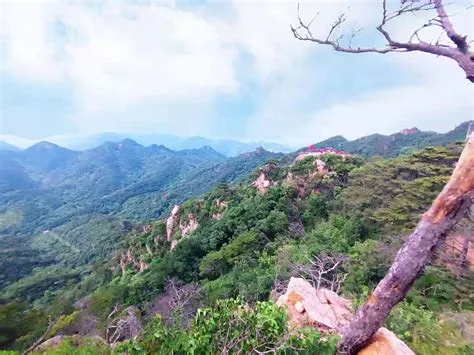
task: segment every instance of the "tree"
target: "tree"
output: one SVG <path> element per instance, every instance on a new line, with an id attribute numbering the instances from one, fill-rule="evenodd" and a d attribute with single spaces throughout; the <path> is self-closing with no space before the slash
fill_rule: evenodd
<path id="1" fill-rule="evenodd" d="M 430 258 L 434 249 L 441 243 L 455 224 L 465 216 L 474 200 L 474 132 L 471 126 L 467 135 L 467 143 L 448 183 L 436 198 L 428 211 L 422 215 L 415 229 L 398 253 L 388 272 L 363 305 L 359 308 L 351 322 L 341 330 L 342 336 L 338 349 L 338 354 L 353 354 L 362 348 L 383 323 L 393 307 L 402 301 Z M 323 45 L 328 45 L 337 51 L 351 53 L 371 53 L 408 52 L 419 51 L 449 58 L 456 61 L 466 74 L 466 78 L 474 83 L 474 53 L 470 50 L 467 36 L 460 35 L 454 28 L 441 0 L 429 0 L 422 2 L 410 0 L 402 0 L 399 9 L 393 12 L 387 11 L 387 0 L 382 0 L 382 21 L 376 28 L 382 35 L 388 44 L 382 48 L 369 48 L 353 47 L 351 43 L 357 32 L 352 34 L 347 45 L 341 44 L 342 35 L 335 35 L 346 20 L 345 14 L 341 14 L 333 24 L 325 40 L 315 37 L 311 31 L 311 22 L 305 23 L 298 15 L 299 25 L 291 28 L 295 37 L 300 40 L 310 41 Z M 406 42 L 395 41 L 385 27 L 388 22 L 401 16 L 429 10 L 434 10 L 437 15 L 414 32 Z M 439 40 L 434 43 L 424 42 L 420 37 L 421 30 L 435 26 L 440 27 L 443 33 L 449 38 L 451 45 L 444 44 Z"/>
<path id="2" fill-rule="evenodd" d="M 339 354 L 353 354 L 362 347 L 379 328 L 394 306 L 402 301 L 430 258 L 434 249 L 443 241 L 450 230 L 467 214 L 474 200 L 474 130 L 468 134 L 468 140 L 450 179 L 440 194 L 436 198 L 428 211 L 422 215 L 413 233 L 409 236 L 404 245 L 399 251 L 388 272 L 369 297 L 366 303 L 359 308 L 355 316 L 349 324 L 342 329 L 342 339 L 339 345 Z"/>
<path id="3" fill-rule="evenodd" d="M 470 44 L 467 40 L 467 36 L 458 33 L 454 27 L 446 10 L 442 0 L 426 0 L 422 1 L 410 0 L 401 0 L 399 8 L 393 11 L 388 9 L 387 0 L 382 0 L 382 15 L 380 24 L 375 28 L 383 37 L 386 42 L 385 46 L 378 48 L 353 46 L 352 42 L 360 30 L 355 31 L 350 35 L 348 43 L 341 43 L 344 36 L 338 33 L 347 18 L 344 13 L 340 14 L 331 27 L 326 37 L 315 37 L 311 30 L 312 21 L 305 22 L 298 13 L 299 24 L 295 27 L 291 26 L 292 33 L 298 40 L 309 41 L 319 44 L 331 46 L 335 51 L 350 53 L 376 53 L 383 54 L 391 52 L 422 52 L 444 57 L 454 60 L 465 73 L 468 80 L 474 83 L 474 53 L 470 48 Z M 387 24 L 393 20 L 408 14 L 413 14 L 431 11 L 437 14 L 412 33 L 407 41 L 396 41 L 386 28 Z M 421 32 L 434 27 L 440 28 L 442 32 L 435 43 L 426 42 L 421 37 Z M 446 44 L 442 40 L 444 34 L 449 40 L 451 44 Z"/>

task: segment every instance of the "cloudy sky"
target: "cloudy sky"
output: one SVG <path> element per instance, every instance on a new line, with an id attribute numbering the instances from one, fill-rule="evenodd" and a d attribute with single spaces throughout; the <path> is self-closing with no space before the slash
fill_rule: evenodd
<path id="1" fill-rule="evenodd" d="M 46 1 L 0 0 L 1 84 L 0 138 L 12 141 L 17 136 L 32 140 L 64 135 L 80 135 L 101 132 L 150 132 L 186 136 L 199 135 L 207 137 L 268 140 L 299 146 L 339 134 L 351 139 L 376 132 L 391 133 L 413 125 L 426 130 L 446 131 L 463 121 L 474 118 L 474 88 L 454 62 L 424 54 L 355 55 L 336 53 L 327 48 L 294 39 L 289 27 L 297 21 L 296 1 L 260 0 L 128 0 Z M 309 20 L 318 12 L 313 24 L 314 33 L 324 36 L 333 21 L 341 11 L 346 11 L 349 17 L 344 29 L 349 32 L 362 27 L 360 42 L 376 44 L 383 43 L 372 29 L 380 17 L 380 0 L 301 1 L 301 15 Z M 474 9 L 462 11 L 474 2 L 459 0 L 449 9 L 459 33 L 474 35 Z M 402 39 L 429 14 L 411 16 L 396 22 L 389 28 L 397 39 Z M 427 40 L 438 34 L 427 32 Z M 397 6 L 397 0 L 388 1 Z"/>

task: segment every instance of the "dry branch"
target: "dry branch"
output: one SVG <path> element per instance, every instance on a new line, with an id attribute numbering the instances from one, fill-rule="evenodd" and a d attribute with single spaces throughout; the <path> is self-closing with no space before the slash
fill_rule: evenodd
<path id="1" fill-rule="evenodd" d="M 470 51 L 469 43 L 466 36 L 459 34 L 455 29 L 446 11 L 442 0 L 408 1 L 401 1 L 400 7 L 394 11 L 390 12 L 387 7 L 387 0 L 381 0 L 382 6 L 382 15 L 380 23 L 376 28 L 386 41 L 386 45 L 382 47 L 352 47 L 352 41 L 360 30 L 352 32 L 348 45 L 341 44 L 342 35 L 336 36 L 346 19 L 346 14 L 342 13 L 331 26 L 326 37 L 316 37 L 311 30 L 312 21 L 308 22 L 303 21 L 298 7 L 298 26 L 291 27 L 294 37 L 300 40 L 313 42 L 322 45 L 330 46 L 336 51 L 348 53 L 376 53 L 383 54 L 391 52 L 410 52 L 417 51 L 453 59 L 465 73 L 468 80 L 474 83 L 474 52 Z M 385 27 L 389 22 L 406 14 L 415 14 L 422 11 L 432 11 L 436 13 L 435 17 L 413 32 L 407 41 L 396 41 Z M 440 44 L 441 35 L 435 43 L 424 42 L 420 37 L 420 31 L 433 26 L 439 27 L 455 46 Z"/>
<path id="2" fill-rule="evenodd" d="M 49 316 L 48 325 L 46 329 L 42 335 L 26 350 L 22 353 L 24 355 L 29 353 L 35 350 L 38 346 L 42 344 L 45 339 L 52 328 L 54 326 L 61 316 L 61 314 L 57 316 L 53 322 Z"/>

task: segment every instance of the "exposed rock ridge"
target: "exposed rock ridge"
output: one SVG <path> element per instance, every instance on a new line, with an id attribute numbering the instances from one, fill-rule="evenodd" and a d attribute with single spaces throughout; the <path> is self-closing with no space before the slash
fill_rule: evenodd
<path id="1" fill-rule="evenodd" d="M 170 217 L 166 220 L 167 241 L 171 243 L 171 251 L 178 245 L 180 241 L 198 228 L 199 224 L 196 216 L 192 213 L 188 213 L 187 218 L 187 222 L 183 223 L 180 216 L 181 208 L 179 205 L 175 205 L 171 213 Z M 175 234 L 179 231 L 181 237 L 179 240 L 174 238 Z"/>

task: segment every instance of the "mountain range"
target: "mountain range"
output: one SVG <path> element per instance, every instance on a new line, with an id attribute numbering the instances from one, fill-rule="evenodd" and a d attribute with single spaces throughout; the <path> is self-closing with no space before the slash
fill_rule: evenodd
<path id="1" fill-rule="evenodd" d="M 209 146 L 203 146 L 195 149 L 173 150 L 161 145 L 144 146 L 128 138 L 117 142 L 108 141 L 94 148 L 81 151 L 72 150 L 49 142 L 39 142 L 22 151 L 6 144 L 0 145 L 0 241 L 6 246 L 22 245 L 22 250 L 43 250 L 41 258 L 69 263 L 76 266 L 83 265 L 112 251 L 114 243 L 121 235 L 121 223 L 135 221 L 150 222 L 166 215 L 174 205 L 209 191 L 218 184 L 237 182 L 248 178 L 249 173 L 270 160 L 280 160 L 290 164 L 299 151 L 287 154 L 271 152 L 261 148 L 229 158 Z M 375 134 L 350 142 L 340 135 L 318 143 L 312 147 L 331 147 L 368 157 L 377 155 L 391 157 L 430 145 L 441 145 L 463 139 L 469 122 L 465 122 L 448 133 L 441 134 L 410 129 L 388 136 Z M 44 232 L 53 232 L 62 242 L 53 244 L 45 237 Z M 0 286 L 9 278 L 5 273 L 0 279 Z M 194 140 L 196 146 L 206 143 L 206 140 Z M 79 252 L 71 253 L 68 245 L 72 245 Z M 80 246 L 93 245 L 92 250 Z M 18 272 L 17 277 L 21 278 L 24 272 Z"/>
<path id="2" fill-rule="evenodd" d="M 129 138 L 105 142 L 91 149 L 72 150 L 50 142 L 39 142 L 22 151 L 3 144 L 0 154 L 0 319 L 9 320 L 0 325 L 0 348 L 25 349 L 44 333 L 45 323 L 52 311 L 61 313 L 61 330 L 50 334 L 87 336 L 103 334 L 102 321 L 109 318 L 114 306 L 135 307 L 147 322 L 164 303 L 168 310 L 168 282 L 198 286 L 205 306 L 230 297 L 242 297 L 253 302 L 267 299 L 278 284 L 282 284 L 312 255 L 342 256 L 344 280 L 341 286 L 346 294 L 359 295 L 373 288 L 384 274 L 403 236 L 408 232 L 442 187 L 460 153 L 463 144 L 450 144 L 464 140 L 469 121 L 444 134 L 407 129 L 389 136 L 376 134 L 352 141 L 337 136 L 287 154 L 270 152 L 262 147 L 230 158 L 209 146 L 180 150 L 154 144 L 145 146 Z M 472 290 L 469 278 L 454 278 L 444 266 L 434 269 L 430 265 L 420 284 L 414 286 L 414 300 L 425 300 L 449 310 L 459 309 L 460 304 L 472 309 Z M 407 320 L 431 318 L 419 314 L 420 304 L 401 309 Z M 389 326 L 400 336 L 414 330 L 418 325 L 402 328 L 396 314 Z M 336 154 L 316 157 L 298 152 L 335 147 Z M 139 339 L 156 339 L 156 328 L 150 338 L 145 331 Z M 463 338 L 450 339 L 450 344 L 463 344 Z M 444 329 L 429 339 L 439 339 Z M 354 155 L 339 154 L 338 150 L 344 150 Z M 417 340 L 410 343 L 419 351 Z M 327 279 L 330 288 L 335 280 Z M 383 159 L 366 159 L 378 155 Z M 432 287 L 443 284 L 443 290 Z M 429 145 L 448 146 L 422 148 Z M 169 353 L 164 347 L 160 353 Z"/>
<path id="3" fill-rule="evenodd" d="M 198 136 L 187 138 L 170 135 L 139 133 L 129 133 L 125 134 L 119 133 L 106 132 L 89 135 L 69 135 L 52 137 L 46 140 L 50 142 L 72 150 L 81 151 L 95 148 L 107 142 L 120 142 L 126 139 L 131 139 L 142 145 L 147 146 L 155 144 L 165 146 L 170 149 L 175 150 L 196 149 L 208 146 L 228 157 L 236 156 L 239 154 L 254 150 L 258 147 L 264 147 L 266 150 L 274 152 L 289 152 L 295 149 L 283 144 L 262 141 L 254 142 L 255 141 L 246 142 L 230 139 L 211 139 Z M 20 150 L 15 145 L 10 142 L 0 142 L 0 150 L 4 149 L 11 150 Z M 10 136 L 10 140 L 15 140 Z"/>
<path id="4" fill-rule="evenodd" d="M 207 146 L 228 157 L 233 157 L 246 152 L 252 151 L 261 146 L 268 151 L 275 152 L 289 153 L 297 149 L 287 145 L 265 141 L 245 142 L 229 139 L 213 139 L 198 137 L 185 138 L 172 135 L 148 134 L 132 134 L 113 133 L 109 132 L 83 136 L 77 135 L 52 137 L 49 141 L 65 148 L 78 151 L 89 150 L 108 142 L 117 143 L 127 139 L 133 140 L 144 146 L 161 145 L 173 150 L 198 149 Z M 439 133 L 431 131 L 422 131 L 416 128 L 405 129 L 399 132 L 389 135 L 375 134 L 366 136 L 353 140 L 348 140 L 342 136 L 335 136 L 313 144 L 314 148 L 332 147 L 352 153 L 368 157 L 377 155 L 385 157 L 392 157 L 428 146 L 444 145 L 450 142 L 464 139 L 469 125 L 471 121 L 467 121 L 460 124 L 451 131 L 444 133 Z M 18 151 L 22 149 L 8 142 L 0 141 L 0 150 Z M 306 147 L 299 150 L 308 149 Z"/>
<path id="5" fill-rule="evenodd" d="M 338 135 L 314 144 L 314 148 L 321 148 L 330 147 L 367 157 L 376 156 L 381 156 L 387 158 L 395 157 L 402 153 L 408 153 L 429 146 L 441 146 L 456 141 L 464 141 L 470 124 L 474 124 L 474 121 L 467 121 L 458 125 L 452 130 L 445 133 L 439 133 L 431 131 L 422 131 L 416 128 L 405 129 L 399 132 L 389 135 L 376 134 L 365 136 L 355 140 L 349 141 L 345 137 Z"/>

